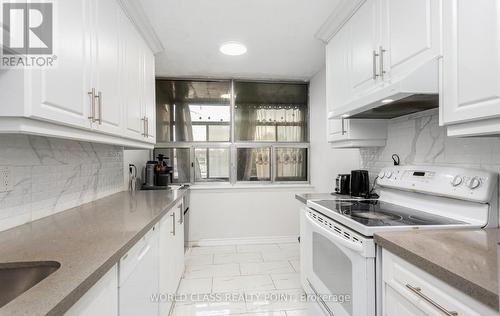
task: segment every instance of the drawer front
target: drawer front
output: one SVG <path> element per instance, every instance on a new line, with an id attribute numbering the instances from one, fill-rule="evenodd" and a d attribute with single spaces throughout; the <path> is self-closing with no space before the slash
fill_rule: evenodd
<path id="1" fill-rule="evenodd" d="M 383 297 L 384 315 L 388 315 L 387 312 L 394 309 L 394 302 L 390 299 L 396 295 L 393 291 L 405 299 L 407 303 L 411 303 L 417 312 L 409 314 L 418 316 L 420 311 L 427 315 L 434 315 L 438 316 L 447 315 L 467 315 L 476 316 L 499 315 L 488 307 L 422 270 L 385 250 L 383 252 L 383 273 L 384 290 Z"/>

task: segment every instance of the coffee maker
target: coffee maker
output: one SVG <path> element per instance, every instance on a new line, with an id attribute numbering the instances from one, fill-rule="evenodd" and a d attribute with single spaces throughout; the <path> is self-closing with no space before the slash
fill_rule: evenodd
<path id="1" fill-rule="evenodd" d="M 158 186 L 168 186 L 171 182 L 172 184 L 172 179 L 173 169 L 170 163 L 170 159 L 162 154 L 157 155 L 157 163 L 154 170 L 155 170 L 155 185 Z"/>
<path id="2" fill-rule="evenodd" d="M 173 169 L 170 162 L 170 159 L 162 154 L 159 154 L 156 160 L 147 161 L 145 171 L 145 182 L 142 187 L 142 190 L 156 190 L 167 189 L 170 183 L 172 183 Z"/>

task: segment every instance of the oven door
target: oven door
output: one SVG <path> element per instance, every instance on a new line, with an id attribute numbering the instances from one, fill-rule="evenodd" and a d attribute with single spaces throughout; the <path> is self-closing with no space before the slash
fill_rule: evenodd
<path id="1" fill-rule="evenodd" d="M 375 315 L 375 246 L 372 239 L 364 237 L 350 230 L 327 217 L 309 208 L 304 208 L 301 214 L 301 277 L 304 288 L 308 294 L 313 295 L 316 301 L 320 304 L 326 315 L 344 316 L 342 315 L 360 316 Z"/>

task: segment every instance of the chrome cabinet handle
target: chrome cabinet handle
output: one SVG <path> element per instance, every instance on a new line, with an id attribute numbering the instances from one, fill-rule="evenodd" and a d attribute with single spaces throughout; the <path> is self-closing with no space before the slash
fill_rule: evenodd
<path id="1" fill-rule="evenodd" d="M 141 121 L 143 121 L 143 131 L 142 135 L 145 137 L 147 137 L 146 128 L 147 130 L 146 121 L 146 117 L 141 118 Z"/>
<path id="2" fill-rule="evenodd" d="M 380 71 L 380 76 L 383 80 L 384 77 L 385 72 L 386 73 L 384 69 L 384 54 L 386 51 L 381 45 L 379 48 L 379 54 L 378 54 L 380 59 L 379 63 Z"/>
<path id="3" fill-rule="evenodd" d="M 94 97 L 98 99 L 97 106 L 98 104 L 98 118 L 93 121 L 96 121 L 100 124 L 98 125 L 102 125 L 102 93 L 100 90 L 97 95 Z"/>
<path id="4" fill-rule="evenodd" d="M 376 80 L 379 75 L 377 73 L 377 59 L 379 56 L 379 55 L 376 50 L 373 50 L 372 55 L 373 73 L 373 80 Z"/>
<path id="5" fill-rule="evenodd" d="M 174 237 L 176 233 L 175 226 L 175 212 L 172 212 L 174 213 L 170 215 L 172 218 L 172 223 L 173 231 L 172 229 L 171 233 Z"/>
<path id="6" fill-rule="evenodd" d="M 345 135 L 346 134 L 345 127 L 345 119 L 343 116 L 341 120 L 342 126 L 342 135 Z"/>
<path id="7" fill-rule="evenodd" d="M 91 104 L 91 113 L 89 117 L 88 118 L 89 120 L 90 118 L 91 122 L 95 122 L 95 99 L 96 97 L 95 92 L 95 88 L 92 88 L 91 91 L 88 92 L 88 94 L 90 98 Z"/>
<path id="8" fill-rule="evenodd" d="M 145 117 L 146 123 L 146 137 L 149 137 L 149 118 L 147 117 Z"/>
<path id="9" fill-rule="evenodd" d="M 444 314 L 444 315 L 451 316 L 458 316 L 458 312 L 452 311 L 450 311 L 446 309 L 442 306 L 437 303 L 429 297 L 427 295 L 423 294 L 421 288 L 412 286 L 413 285 L 407 284 L 406 283 L 406 287 L 414 293 L 429 303 Z"/>

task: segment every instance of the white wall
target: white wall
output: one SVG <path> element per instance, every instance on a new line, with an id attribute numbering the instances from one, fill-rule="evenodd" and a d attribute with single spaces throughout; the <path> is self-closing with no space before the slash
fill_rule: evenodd
<path id="1" fill-rule="evenodd" d="M 278 189 L 278 188 L 232 189 L 191 190 L 190 226 L 189 241 L 193 242 L 209 240 L 248 238 L 258 240 L 259 238 L 288 236 L 292 241 L 299 233 L 299 209 L 301 205 L 294 197 L 296 193 L 313 192 L 333 192 L 335 176 L 339 173 L 350 172 L 351 169 L 359 168 L 360 160 L 359 149 L 347 150 L 331 149 L 326 139 L 326 94 L 325 71 L 321 70 L 310 82 L 310 124 L 311 158 L 310 167 L 311 187 Z"/>
<path id="2" fill-rule="evenodd" d="M 311 191 L 305 188 L 299 189 L 234 189 L 230 189 L 192 190 L 191 195 L 189 227 L 189 241 L 193 242 L 210 240 L 250 238 L 256 240 L 267 237 L 288 237 L 293 241 L 298 235 L 299 229 L 298 212 L 300 204 L 294 197 L 296 193 Z"/>
<path id="3" fill-rule="evenodd" d="M 359 149 L 332 149 L 327 142 L 327 124 L 326 89 L 326 72 L 324 68 L 314 76 L 310 82 L 310 118 L 311 126 L 310 131 L 311 153 L 312 160 L 311 163 L 311 181 L 315 188 L 315 192 L 333 192 L 335 184 L 335 179 L 338 173 L 350 173 L 351 170 L 360 168 L 360 160 Z"/>
<path id="4" fill-rule="evenodd" d="M 6 192 L 0 192 L 0 231 L 44 217 L 119 192 L 123 189 L 122 147 L 68 140 L 26 135 L 0 135 L 0 169 L 10 169 L 13 186 L 13 190 Z"/>

